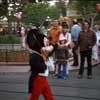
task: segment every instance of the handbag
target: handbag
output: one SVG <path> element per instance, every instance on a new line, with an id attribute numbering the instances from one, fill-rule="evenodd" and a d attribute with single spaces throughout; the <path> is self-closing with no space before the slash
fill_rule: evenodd
<path id="1" fill-rule="evenodd" d="M 69 45 L 70 48 L 72 49 L 76 46 L 74 42 L 71 42 Z"/>
<path id="2" fill-rule="evenodd" d="M 49 71 L 54 71 L 55 69 L 54 61 L 52 57 L 48 57 L 48 58 L 45 62 L 45 63 L 47 66 Z"/>

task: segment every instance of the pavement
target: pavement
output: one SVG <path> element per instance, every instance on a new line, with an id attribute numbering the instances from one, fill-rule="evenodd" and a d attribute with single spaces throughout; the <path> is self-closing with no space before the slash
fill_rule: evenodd
<path id="1" fill-rule="evenodd" d="M 52 91 L 54 98 L 54 100 L 100 100 L 100 68 L 99 68 L 100 66 L 97 65 L 96 67 L 93 67 L 93 78 L 91 79 L 87 79 L 86 72 L 86 70 L 84 71 L 84 75 L 82 79 L 77 79 L 77 71 L 72 71 L 70 72 L 68 77 L 67 80 L 60 79 L 56 79 L 56 78 L 50 76 L 48 77 L 49 83 L 51 86 Z M 28 88 L 29 72 L 24 73 L 20 72 L 22 73 L 0 73 L 0 100 L 29 100 Z M 39 99 L 40 100 L 44 100 L 44 99 L 41 95 Z"/>
<path id="2" fill-rule="evenodd" d="M 71 58 L 69 62 L 69 67 L 68 67 L 70 71 L 67 80 L 59 79 L 58 79 L 52 76 L 52 74 L 51 73 L 48 77 L 49 85 L 50 83 L 52 91 L 54 98 L 54 100 L 100 100 L 100 66 L 97 62 L 93 61 L 92 60 L 93 70 L 93 78 L 91 79 L 87 79 L 87 72 L 88 71 L 84 70 L 84 74 L 82 79 L 78 79 L 77 76 L 77 69 L 79 69 L 79 66 L 75 67 L 74 67 L 70 65 L 74 62 L 73 61 Z M 29 71 L 30 67 L 28 63 L 22 63 L 10 62 L 6 63 L 2 62 L 0 64 L 0 100 L 29 100 L 28 87 L 28 82 L 30 73 Z M 43 96 L 40 96 L 39 100 L 44 100 Z M 87 66 L 86 62 L 85 64 L 85 68 Z"/>
<path id="3" fill-rule="evenodd" d="M 29 62 L 24 63 L 26 62 L 22 63 L 12 62 L 5 63 L 7 62 L 0 62 L 0 72 L 6 72 L 4 73 L 9 72 L 28 72 L 30 68 L 29 64 L 27 63 Z M 71 66 L 73 62 L 72 57 L 69 61 L 68 68 L 70 70 L 75 70 L 79 69 L 79 66 Z M 98 62 L 92 61 L 92 65 L 94 66 L 98 65 Z M 87 67 L 87 64 L 85 64 L 85 67 Z"/>

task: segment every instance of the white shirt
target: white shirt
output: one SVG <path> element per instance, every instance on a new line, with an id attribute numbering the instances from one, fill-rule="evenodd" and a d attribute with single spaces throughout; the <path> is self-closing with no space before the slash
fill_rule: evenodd
<path id="1" fill-rule="evenodd" d="M 97 41 L 96 43 L 99 47 L 100 45 L 100 31 L 97 31 L 96 34 Z"/>
<path id="2" fill-rule="evenodd" d="M 71 43 L 71 33 L 66 32 L 65 36 L 62 32 L 59 36 L 59 40 L 65 40 L 68 41 L 64 44 L 67 46 Z M 59 43 L 58 42 L 58 44 L 59 44 Z"/>

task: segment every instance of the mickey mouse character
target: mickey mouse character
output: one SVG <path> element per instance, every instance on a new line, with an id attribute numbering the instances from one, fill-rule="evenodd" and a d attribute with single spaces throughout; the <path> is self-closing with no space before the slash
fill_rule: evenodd
<path id="1" fill-rule="evenodd" d="M 28 33 L 27 35 L 26 42 L 28 46 L 28 48 L 31 53 L 30 54 L 30 59 L 29 61 L 31 73 L 29 80 L 29 91 L 30 95 L 29 100 L 38 100 L 40 95 L 42 94 L 44 96 L 45 100 L 54 100 L 54 99 L 49 83 L 47 79 L 48 74 L 48 70 L 46 65 L 45 64 L 45 59 L 43 58 L 46 58 L 44 54 L 46 53 L 44 52 L 53 52 L 51 51 L 55 49 L 55 46 L 54 45 L 46 46 L 45 48 L 45 44 L 44 42 L 46 41 L 44 41 L 46 38 L 43 34 L 42 35 L 38 29 L 31 29 Z M 44 56 L 44 57 L 42 56 L 43 54 Z"/>

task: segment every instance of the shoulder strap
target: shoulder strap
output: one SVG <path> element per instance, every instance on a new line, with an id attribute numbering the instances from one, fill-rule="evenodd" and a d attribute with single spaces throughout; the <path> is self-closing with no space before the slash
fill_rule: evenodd
<path id="1" fill-rule="evenodd" d="M 40 56 L 43 56 L 41 54 L 36 51 L 31 49 L 32 53 L 34 53 Z"/>

